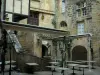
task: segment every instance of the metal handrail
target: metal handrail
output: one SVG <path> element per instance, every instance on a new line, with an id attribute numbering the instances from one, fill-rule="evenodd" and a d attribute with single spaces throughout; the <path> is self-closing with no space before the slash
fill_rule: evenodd
<path id="1" fill-rule="evenodd" d="M 8 35 L 8 38 L 9 42 L 13 42 L 13 46 L 15 47 L 16 52 L 20 52 L 22 49 L 22 47 L 19 41 L 18 40 L 18 39 L 15 34 L 11 31 L 7 31 Z"/>

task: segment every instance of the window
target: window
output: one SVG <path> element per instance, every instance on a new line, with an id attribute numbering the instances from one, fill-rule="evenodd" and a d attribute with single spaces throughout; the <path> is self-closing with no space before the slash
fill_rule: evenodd
<path id="1" fill-rule="evenodd" d="M 77 17 L 83 16 L 87 15 L 87 11 L 86 2 L 79 2 L 75 5 L 77 6 L 77 11 L 76 9 L 77 13 Z"/>
<path id="2" fill-rule="evenodd" d="M 29 24 L 35 25 L 39 25 L 39 14 L 40 13 L 36 12 L 31 11 L 30 14 L 29 20 Z"/>
<path id="3" fill-rule="evenodd" d="M 77 34 L 79 35 L 83 35 L 84 33 L 84 24 L 82 23 L 78 23 L 77 30 Z"/>
<path id="4" fill-rule="evenodd" d="M 82 9 L 83 16 L 85 16 L 87 14 L 86 9 L 85 7 L 84 9 Z"/>
<path id="5" fill-rule="evenodd" d="M 81 16 L 81 10 L 78 10 L 77 13 L 77 17 Z"/>
<path id="6" fill-rule="evenodd" d="M 67 27 L 67 23 L 65 21 L 61 21 L 60 25 L 62 26 L 60 27 Z"/>
<path id="7" fill-rule="evenodd" d="M 65 0 L 62 0 L 62 13 L 65 12 Z"/>
<path id="8" fill-rule="evenodd" d="M 88 10 L 90 12 L 92 12 L 92 6 L 90 5 L 87 6 L 89 7 Z"/>

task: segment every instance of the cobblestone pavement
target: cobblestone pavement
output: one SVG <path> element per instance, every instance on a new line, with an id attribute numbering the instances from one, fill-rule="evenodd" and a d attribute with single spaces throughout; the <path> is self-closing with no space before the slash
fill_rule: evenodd
<path id="1" fill-rule="evenodd" d="M 47 71 L 35 72 L 34 74 L 20 73 L 13 71 L 11 75 L 52 75 L 52 72 L 51 71 Z M 86 73 L 84 75 L 100 75 L 100 67 L 96 67 L 96 69 L 90 69 L 92 70 L 86 69 L 85 70 L 84 72 Z M 66 70 L 64 74 L 67 75 L 72 75 L 70 74 L 74 71 L 72 70 L 67 70 L 67 72 Z M 84 71 L 76 71 L 75 69 L 75 75 L 83 75 L 83 72 Z M 62 75 L 60 71 L 56 71 L 56 73 L 55 71 L 53 75 Z M 9 75 L 8 71 L 7 73 L 6 71 L 4 75 Z M 2 75 L 1 73 L 0 75 Z"/>

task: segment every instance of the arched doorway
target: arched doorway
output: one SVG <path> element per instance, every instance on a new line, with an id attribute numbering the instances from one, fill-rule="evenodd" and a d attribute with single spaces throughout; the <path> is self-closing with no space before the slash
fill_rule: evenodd
<path id="1" fill-rule="evenodd" d="M 49 55 L 48 54 L 48 48 L 44 45 L 42 45 L 42 57 Z"/>
<path id="2" fill-rule="evenodd" d="M 72 53 L 72 59 L 73 61 L 78 60 L 87 60 L 87 51 L 85 47 L 81 46 L 77 46 L 73 48 Z"/>

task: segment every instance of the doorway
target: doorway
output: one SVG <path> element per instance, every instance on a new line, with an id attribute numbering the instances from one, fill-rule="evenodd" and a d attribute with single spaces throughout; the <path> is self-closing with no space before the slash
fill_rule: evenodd
<path id="1" fill-rule="evenodd" d="M 87 51 L 85 47 L 81 46 L 77 46 L 73 48 L 72 53 L 72 59 L 73 61 L 80 60 L 87 60 Z"/>
<path id="2" fill-rule="evenodd" d="M 48 48 L 44 45 L 42 43 L 42 57 L 49 55 L 48 54 Z"/>

